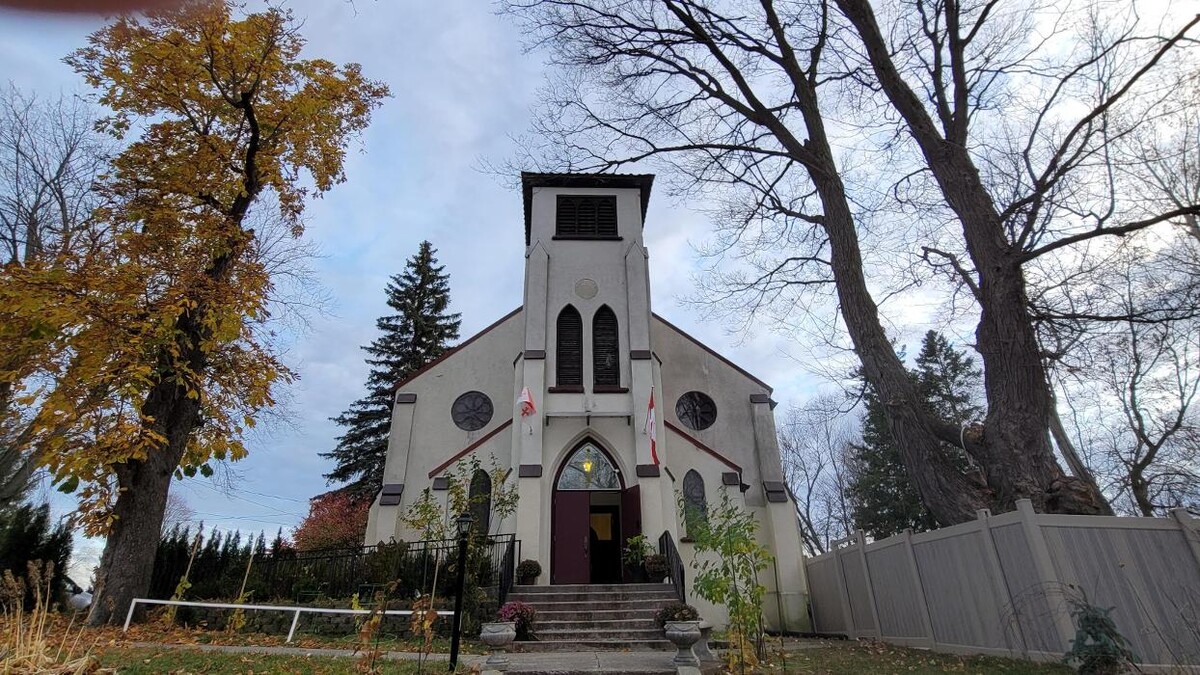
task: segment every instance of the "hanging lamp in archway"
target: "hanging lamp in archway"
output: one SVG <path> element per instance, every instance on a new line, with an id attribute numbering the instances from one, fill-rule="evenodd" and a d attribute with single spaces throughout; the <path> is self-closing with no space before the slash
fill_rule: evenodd
<path id="1" fill-rule="evenodd" d="M 606 454 L 591 442 L 586 442 L 577 448 L 564 465 L 555 488 L 559 490 L 618 490 L 622 488 L 618 472 Z"/>

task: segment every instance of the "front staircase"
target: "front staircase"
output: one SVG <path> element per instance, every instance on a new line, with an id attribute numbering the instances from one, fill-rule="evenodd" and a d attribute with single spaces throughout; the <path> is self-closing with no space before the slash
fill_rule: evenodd
<path id="1" fill-rule="evenodd" d="M 647 583 L 534 586 L 514 586 L 507 600 L 517 600 L 533 606 L 537 612 L 534 625 L 535 641 L 514 642 L 514 650 L 526 652 L 557 651 L 646 651 L 674 649 L 655 622 L 655 612 L 678 598 L 672 585 Z"/>

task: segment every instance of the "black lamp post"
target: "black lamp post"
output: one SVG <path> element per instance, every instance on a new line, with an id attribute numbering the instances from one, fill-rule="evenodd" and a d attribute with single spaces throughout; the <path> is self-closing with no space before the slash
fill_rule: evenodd
<path id="1" fill-rule="evenodd" d="M 458 535 L 458 557 L 455 606 L 452 627 L 452 635 L 448 670 L 453 673 L 457 666 L 461 632 L 461 616 L 463 601 L 467 560 L 468 539 L 473 519 L 469 513 L 462 513 L 456 520 Z"/>

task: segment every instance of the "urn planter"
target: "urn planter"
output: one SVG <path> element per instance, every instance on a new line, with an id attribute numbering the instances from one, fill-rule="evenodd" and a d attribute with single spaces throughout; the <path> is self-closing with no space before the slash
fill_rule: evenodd
<path id="1" fill-rule="evenodd" d="M 516 622 L 492 622 L 482 624 L 480 638 L 483 643 L 489 646 L 491 653 L 485 664 L 495 670 L 505 670 L 509 662 L 506 652 L 516 638 Z"/>
<path id="2" fill-rule="evenodd" d="M 667 621 L 664 625 L 664 631 L 666 638 L 678 649 L 673 661 L 676 666 L 699 666 L 699 660 L 693 650 L 693 645 L 701 638 L 700 621 Z"/>

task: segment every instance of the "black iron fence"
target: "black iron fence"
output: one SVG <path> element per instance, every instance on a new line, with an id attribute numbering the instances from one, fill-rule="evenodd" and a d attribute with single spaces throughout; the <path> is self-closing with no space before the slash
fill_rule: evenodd
<path id="1" fill-rule="evenodd" d="M 456 570 L 459 563 L 458 541 L 450 540 L 403 542 L 363 547 L 302 552 L 288 551 L 255 554 L 247 572 L 248 556 L 239 560 L 222 560 L 220 565 L 194 563 L 188 576 L 191 586 L 184 595 L 191 600 L 236 599 L 245 579 L 245 588 L 253 602 L 284 601 L 307 603 L 329 600 L 348 602 L 355 594 L 365 606 L 381 593 L 392 599 L 413 599 L 419 594 L 446 598 L 453 597 Z M 468 587 L 490 604 L 503 602 L 514 580 L 516 549 L 515 534 L 471 539 L 466 560 Z M 152 577 L 151 598 L 166 599 L 172 596 L 187 567 L 187 559 L 158 560 Z"/>
<path id="2" fill-rule="evenodd" d="M 659 552 L 666 557 L 670 577 L 680 603 L 686 603 L 686 589 L 684 565 L 678 551 L 674 541 L 669 531 L 664 531 L 659 538 Z"/>

